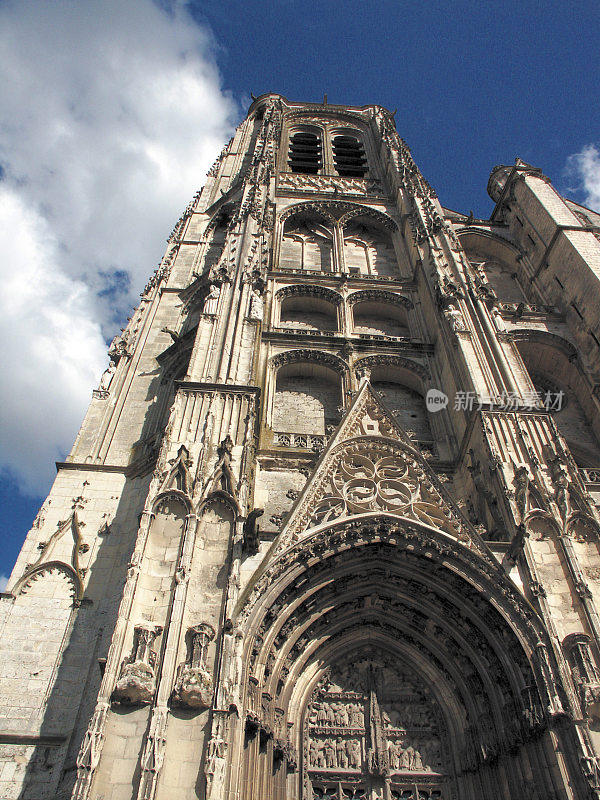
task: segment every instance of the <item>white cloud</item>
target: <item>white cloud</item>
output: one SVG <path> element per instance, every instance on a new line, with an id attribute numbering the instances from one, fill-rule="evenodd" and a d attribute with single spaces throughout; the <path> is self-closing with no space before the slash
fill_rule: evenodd
<path id="1" fill-rule="evenodd" d="M 0 5 L 0 162 L 5 174 L 0 186 L 0 335 L 4 351 L 0 400 L 2 407 L 0 466 L 10 469 L 26 491 L 43 492 L 52 473 L 52 461 L 69 448 L 106 359 L 105 340 L 110 339 L 124 310 L 136 302 L 137 295 L 164 251 L 165 241 L 176 219 L 204 178 L 205 172 L 230 134 L 238 108 L 221 89 L 210 35 L 196 25 L 180 4 L 167 13 L 149 0 L 75 0 L 41 3 L 34 0 L 16 0 Z"/>
<path id="2" fill-rule="evenodd" d="M 2 592 L 6 589 L 8 581 L 8 576 L 4 575 L 0 575 L 0 592 Z"/>
<path id="3" fill-rule="evenodd" d="M 600 211 L 600 152 L 595 144 L 587 144 L 580 152 L 570 156 L 567 162 L 568 173 L 577 180 L 577 184 L 573 189 L 582 195 L 582 203 L 593 210 Z"/>

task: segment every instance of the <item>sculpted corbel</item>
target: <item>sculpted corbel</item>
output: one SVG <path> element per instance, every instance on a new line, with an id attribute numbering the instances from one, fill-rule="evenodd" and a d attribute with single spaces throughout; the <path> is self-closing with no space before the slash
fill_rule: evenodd
<path id="1" fill-rule="evenodd" d="M 179 667 L 175 687 L 171 696 L 171 702 L 175 705 L 183 706 L 196 709 L 209 707 L 212 703 L 213 689 L 213 681 L 212 674 L 207 665 L 208 644 L 214 639 L 215 633 L 214 628 L 207 623 L 202 623 L 188 629 L 186 637 L 188 649 L 188 660 Z"/>
<path id="2" fill-rule="evenodd" d="M 154 666 L 156 655 L 152 648 L 155 639 L 162 631 L 162 627 L 156 626 L 139 625 L 134 628 L 134 642 L 132 655 L 124 661 L 119 679 L 113 691 L 111 698 L 113 702 L 128 705 L 144 705 L 151 702 L 155 688 L 155 681 Z"/>

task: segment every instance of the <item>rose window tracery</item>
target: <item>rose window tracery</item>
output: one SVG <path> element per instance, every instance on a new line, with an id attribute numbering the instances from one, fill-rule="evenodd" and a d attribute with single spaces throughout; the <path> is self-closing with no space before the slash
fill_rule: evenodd
<path id="1" fill-rule="evenodd" d="M 439 705 L 429 689 L 412 670 L 387 654 L 371 648 L 368 652 L 360 652 L 344 664 L 337 663 L 322 676 L 312 693 L 306 710 L 304 736 L 305 783 L 309 796 L 321 800 L 349 798 L 371 798 L 385 782 L 389 785 L 390 795 L 401 800 L 417 797 L 432 800 L 444 800 L 452 795 L 443 789 L 449 778 L 449 760 L 444 721 Z"/>

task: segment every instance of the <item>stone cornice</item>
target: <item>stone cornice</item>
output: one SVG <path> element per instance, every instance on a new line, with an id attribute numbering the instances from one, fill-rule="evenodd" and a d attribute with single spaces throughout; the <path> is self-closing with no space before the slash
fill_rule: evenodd
<path id="1" fill-rule="evenodd" d="M 176 387 L 185 391 L 194 392 L 203 392 L 210 391 L 237 394 L 260 394 L 261 389 L 257 386 L 228 384 L 208 382 L 174 381 Z"/>
<path id="2" fill-rule="evenodd" d="M 75 470 L 95 472 L 127 473 L 129 469 L 129 465 L 103 464 L 97 464 L 81 462 L 71 462 L 67 461 L 61 462 L 57 461 L 55 464 L 57 471 L 62 469 L 69 470 Z"/>
<path id="3" fill-rule="evenodd" d="M 286 332 L 278 330 L 279 331 L 263 331 L 262 336 L 263 341 L 273 342 L 290 343 L 301 347 L 325 346 L 342 347 L 348 344 L 357 352 L 369 352 L 374 348 L 379 351 L 383 347 L 387 353 L 399 352 L 404 353 L 410 352 L 432 354 L 434 353 L 434 346 L 427 343 L 410 339 L 397 339 L 393 340 L 373 337 L 369 339 L 351 338 L 338 335 L 312 331 L 305 333 L 299 333 L 295 331 Z"/>

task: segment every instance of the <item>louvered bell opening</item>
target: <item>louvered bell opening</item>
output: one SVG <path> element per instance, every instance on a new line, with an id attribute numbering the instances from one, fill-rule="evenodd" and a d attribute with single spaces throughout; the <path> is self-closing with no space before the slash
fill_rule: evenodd
<path id="1" fill-rule="evenodd" d="M 367 162 L 363 146 L 357 138 L 346 136 L 336 136 L 333 140 L 333 151 L 334 161 L 337 172 L 340 176 L 353 177 L 364 177 L 368 169 Z"/>
<path id="2" fill-rule="evenodd" d="M 306 132 L 300 132 L 293 135 L 290 142 L 289 161 L 290 170 L 295 173 L 312 174 L 318 174 L 322 164 L 322 154 L 320 138 L 314 134 Z"/>

